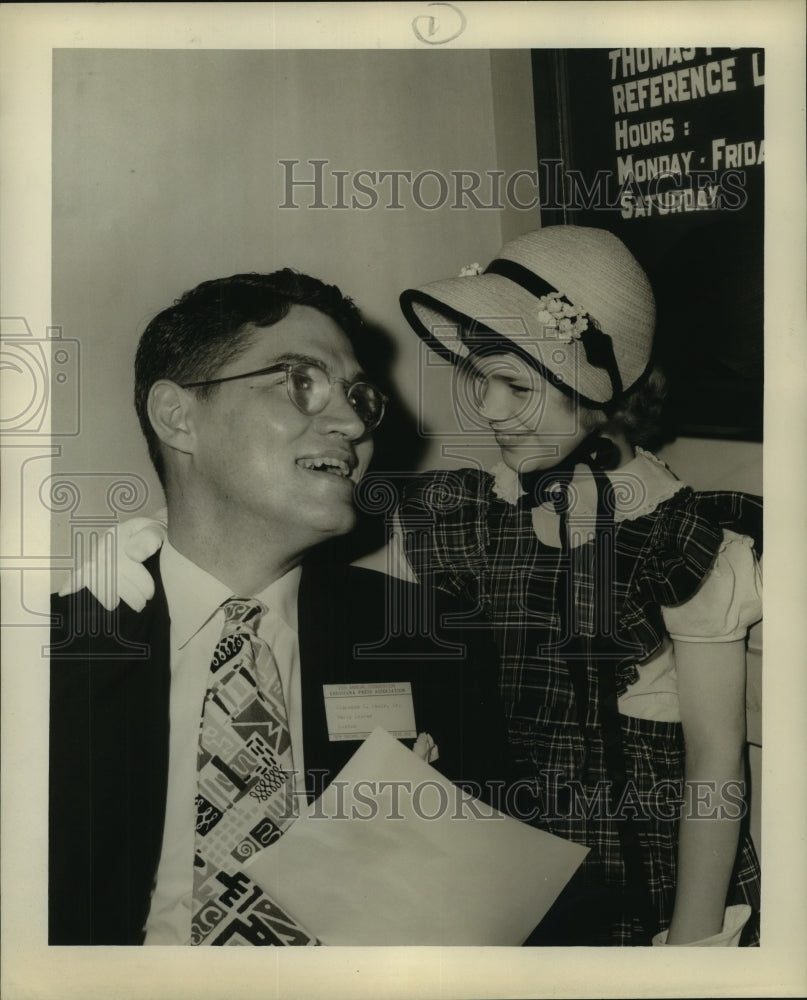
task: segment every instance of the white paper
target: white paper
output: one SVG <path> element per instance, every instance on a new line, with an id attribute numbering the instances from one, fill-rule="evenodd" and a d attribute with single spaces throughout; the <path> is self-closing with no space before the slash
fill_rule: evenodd
<path id="1" fill-rule="evenodd" d="M 320 798 L 303 812 L 279 841 L 255 855 L 245 866 L 247 873 L 321 941 L 332 945 L 520 945 L 536 926 L 584 858 L 588 849 L 535 829 L 472 799 L 382 729 L 375 729 Z"/>

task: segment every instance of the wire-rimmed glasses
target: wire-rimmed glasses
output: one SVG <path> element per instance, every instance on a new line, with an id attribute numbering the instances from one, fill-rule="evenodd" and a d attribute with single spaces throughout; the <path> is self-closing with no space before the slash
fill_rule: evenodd
<path id="1" fill-rule="evenodd" d="M 351 381 L 331 375 L 320 366 L 309 363 L 283 362 L 253 371 L 224 377 L 184 383 L 181 388 L 197 388 L 247 378 L 272 374 L 282 371 L 286 373 L 286 387 L 289 399 L 298 410 L 307 415 L 314 415 L 323 411 L 328 404 L 334 384 L 340 383 L 346 387 L 346 397 L 365 427 L 365 432 L 370 433 L 377 428 L 383 417 L 387 400 L 383 393 L 367 381 Z"/>

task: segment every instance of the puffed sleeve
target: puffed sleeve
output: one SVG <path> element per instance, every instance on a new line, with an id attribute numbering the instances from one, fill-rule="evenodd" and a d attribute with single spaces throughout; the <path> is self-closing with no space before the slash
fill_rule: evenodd
<path id="1" fill-rule="evenodd" d="M 723 529 L 723 540 L 713 565 L 696 592 L 690 599 L 674 607 L 661 607 L 664 622 L 671 638 L 682 641 L 709 642 L 731 641 L 745 638 L 748 628 L 761 618 L 761 575 L 750 537 Z"/>
<path id="2" fill-rule="evenodd" d="M 696 595 L 709 575 L 725 540 L 724 531 L 734 531 L 754 539 L 756 551 L 761 552 L 762 503 L 760 498 L 735 492 L 714 492 L 696 493 L 687 486 L 649 515 L 620 525 L 620 537 L 627 552 L 638 553 L 628 593 L 620 615 L 620 628 L 643 647 L 645 658 L 657 650 L 669 633 L 661 608 L 681 608 Z"/>

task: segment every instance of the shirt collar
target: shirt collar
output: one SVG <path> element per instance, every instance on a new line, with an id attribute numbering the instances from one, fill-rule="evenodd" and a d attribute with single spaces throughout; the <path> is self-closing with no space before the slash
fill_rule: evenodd
<path id="1" fill-rule="evenodd" d="M 160 554 L 160 571 L 167 602 L 175 648 L 180 649 L 216 614 L 222 603 L 234 595 L 231 589 L 183 555 L 166 538 Z M 298 632 L 297 599 L 302 567 L 297 566 L 254 596 L 265 604 L 293 630 Z"/>

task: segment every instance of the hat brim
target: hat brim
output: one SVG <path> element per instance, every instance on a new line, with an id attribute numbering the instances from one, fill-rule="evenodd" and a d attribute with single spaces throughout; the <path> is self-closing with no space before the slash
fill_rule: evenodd
<path id="1" fill-rule="evenodd" d="M 613 400 L 613 388 L 608 373 L 587 364 L 581 343 L 577 340 L 563 337 L 555 327 L 543 326 L 536 317 L 536 301 L 534 296 L 504 276 L 491 273 L 438 281 L 418 289 L 407 289 L 399 296 L 403 314 L 418 336 L 440 355 L 455 364 L 470 355 L 469 336 L 484 333 L 485 351 L 493 351 L 499 346 L 502 352 L 515 354 L 561 390 L 590 408 L 603 408 Z"/>

